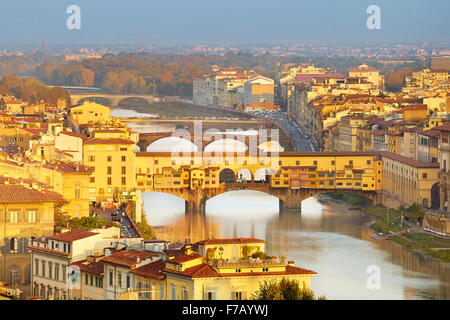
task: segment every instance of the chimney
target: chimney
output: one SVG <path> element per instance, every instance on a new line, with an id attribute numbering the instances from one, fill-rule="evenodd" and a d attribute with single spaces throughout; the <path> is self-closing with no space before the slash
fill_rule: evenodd
<path id="1" fill-rule="evenodd" d="M 295 261 L 293 260 L 289 260 L 288 262 L 288 266 L 295 266 Z"/>

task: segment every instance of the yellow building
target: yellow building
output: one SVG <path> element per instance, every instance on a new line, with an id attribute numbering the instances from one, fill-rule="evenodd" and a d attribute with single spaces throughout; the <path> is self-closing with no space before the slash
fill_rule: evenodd
<path id="1" fill-rule="evenodd" d="M 365 64 L 364 64 L 354 68 L 350 69 L 349 72 L 349 76 L 357 78 L 361 77 L 362 78 L 366 78 L 367 80 L 368 81 L 377 86 L 381 89 L 384 87 L 384 76 L 380 75 L 380 74 L 379 70 Z"/>
<path id="2" fill-rule="evenodd" d="M 137 189 L 142 191 L 169 188 L 185 188 L 203 186 L 200 188 L 217 188 L 223 182 L 235 182 L 240 179 L 241 174 L 249 177 L 248 182 L 263 180 L 273 188 L 286 188 L 297 189 L 301 187 L 319 189 L 351 189 L 369 191 L 381 190 L 381 161 L 377 152 L 280 152 L 277 157 L 273 158 L 269 155 L 260 157 L 253 157 L 249 155 L 234 156 L 229 159 L 217 155 L 208 157 L 199 155 L 191 155 L 184 157 L 175 157 L 170 153 L 137 152 L 136 157 Z M 306 177 L 300 179 L 297 175 L 299 170 L 306 170 Z M 327 182 L 319 179 L 325 171 L 328 178 Z"/>
<path id="3" fill-rule="evenodd" d="M 404 108 L 403 109 L 403 115 L 404 119 L 406 122 L 411 121 L 423 121 L 427 119 L 428 119 L 428 109 L 426 105 L 420 104 L 416 104 L 418 105 L 411 105 Z"/>
<path id="4" fill-rule="evenodd" d="M 92 201 L 97 201 L 112 200 L 115 193 L 133 191 L 136 185 L 135 162 L 135 153 L 134 149 L 135 145 L 133 141 L 119 138 L 92 138 L 84 141 L 83 146 L 83 164 L 91 168 L 92 172 L 89 182 L 89 199 Z"/>
<path id="5" fill-rule="evenodd" d="M 59 195 L 55 193 L 47 191 L 42 191 L 18 185 L 0 184 L 0 281 L 12 286 L 16 286 L 25 292 L 28 296 L 31 283 L 30 277 L 32 268 L 30 256 L 27 246 L 32 238 L 36 237 L 52 235 L 54 230 L 54 215 L 56 206 L 62 204 L 65 200 Z"/>
<path id="6" fill-rule="evenodd" d="M 81 104 L 72 106 L 66 109 L 68 112 L 69 120 L 72 125 L 83 125 L 108 122 L 110 118 L 110 108 L 96 103 L 86 100 Z"/>
<path id="7" fill-rule="evenodd" d="M 391 198 L 396 200 L 402 205 L 409 206 L 415 203 L 427 208 L 432 207 L 439 206 L 439 204 L 434 202 L 435 198 L 432 194 L 432 188 L 439 180 L 439 163 L 428 163 L 422 162 L 389 152 L 381 152 L 383 163 L 383 194 Z"/>
<path id="8" fill-rule="evenodd" d="M 61 209 L 65 212 L 72 218 L 76 217 L 79 218 L 89 216 L 89 181 L 92 171 L 89 167 L 79 164 L 80 163 L 55 161 L 43 164 L 41 168 L 41 182 L 45 183 L 53 187 L 53 191 L 54 191 L 60 194 L 67 200 L 67 204 Z"/>
<path id="9" fill-rule="evenodd" d="M 208 253 L 204 249 L 211 246 L 217 247 L 218 255 L 216 259 L 210 259 L 200 254 L 193 253 L 176 257 L 170 257 L 165 262 L 165 267 L 161 272 L 166 275 L 167 300 L 242 300 L 251 299 L 253 294 L 258 290 L 262 281 L 278 280 L 285 278 L 299 281 L 301 286 L 307 289 L 311 288 L 311 279 L 316 273 L 310 270 L 300 268 L 295 266 L 293 261 L 286 262 L 282 259 L 274 257 L 242 259 L 243 245 L 259 247 L 264 241 L 256 239 L 243 238 L 239 239 L 212 239 L 199 242 L 199 248 L 203 247 L 202 252 Z M 220 258 L 219 250 L 223 252 L 223 258 Z"/>

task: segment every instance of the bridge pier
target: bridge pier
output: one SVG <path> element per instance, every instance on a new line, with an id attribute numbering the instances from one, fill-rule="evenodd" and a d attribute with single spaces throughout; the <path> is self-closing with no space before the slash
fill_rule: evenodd
<path id="1" fill-rule="evenodd" d="M 189 200 L 185 200 L 185 214 L 188 215 L 192 214 L 205 215 L 206 211 L 206 200 L 199 198 L 193 197 L 195 198 L 190 198 Z"/>
<path id="2" fill-rule="evenodd" d="M 279 199 L 279 204 L 280 212 L 287 210 L 297 211 L 297 212 L 301 213 L 301 202 L 306 198 L 307 198 L 302 190 L 291 189 L 287 189 L 286 192 L 284 199 Z"/>

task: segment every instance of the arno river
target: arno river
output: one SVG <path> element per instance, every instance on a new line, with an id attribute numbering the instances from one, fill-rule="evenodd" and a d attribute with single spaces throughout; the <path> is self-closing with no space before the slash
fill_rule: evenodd
<path id="1" fill-rule="evenodd" d="M 295 261 L 297 266 L 313 270 L 319 273 L 313 280 L 313 289 L 316 294 L 324 294 L 329 299 L 450 299 L 450 267 L 428 260 L 409 252 L 399 245 L 387 240 L 374 240 L 368 236 L 372 232 L 365 225 L 371 219 L 357 211 L 349 211 L 347 205 L 324 199 L 310 198 L 302 202 L 302 212 L 279 213 L 277 198 L 253 191 L 236 191 L 221 195 L 207 202 L 206 217 L 188 217 L 184 215 L 184 201 L 173 196 L 160 193 L 144 193 L 145 208 L 149 223 L 155 226 L 158 238 L 174 241 L 190 240 L 197 241 L 211 237 L 255 237 L 267 240 L 266 250 L 269 255 L 285 256 Z M 379 266 L 381 278 L 381 288 L 369 290 L 366 283 L 369 276 L 367 272 L 368 266 Z"/>
<path id="2" fill-rule="evenodd" d="M 313 279 L 313 289 L 316 295 L 325 295 L 329 299 L 450 299 L 450 266 L 413 254 L 394 242 L 387 240 L 374 240 L 368 236 L 373 232 L 366 225 L 371 219 L 359 211 L 350 211 L 346 204 L 336 202 L 326 198 L 310 198 L 302 202 L 302 212 L 279 212 L 278 199 L 270 195 L 253 191 L 234 191 L 215 197 L 207 202 L 205 217 L 197 216 L 184 216 L 184 200 L 171 195 L 154 192 L 144 193 L 144 207 L 148 221 L 155 229 L 158 238 L 174 241 L 197 241 L 211 237 L 255 237 L 267 240 L 266 250 L 269 255 L 284 256 L 288 259 L 293 260 L 297 266 L 313 270 L 319 274 Z M 368 289 L 367 282 L 370 275 L 367 271 L 375 265 L 380 271 L 380 289 Z M 138 123 L 130 125 L 136 130 L 143 132 L 153 132 L 162 129 Z"/>

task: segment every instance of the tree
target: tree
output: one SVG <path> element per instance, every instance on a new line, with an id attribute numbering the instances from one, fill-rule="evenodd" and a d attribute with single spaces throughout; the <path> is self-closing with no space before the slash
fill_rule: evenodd
<path id="1" fill-rule="evenodd" d="M 261 282 L 259 289 L 253 294 L 252 298 L 256 300 L 323 300 L 327 299 L 323 296 L 316 298 L 312 290 L 300 285 L 300 282 L 296 280 L 291 280 L 283 277 L 280 281 L 275 280 L 269 281 L 265 280 L 262 284 Z"/>
<path id="2" fill-rule="evenodd" d="M 116 223 L 112 223 L 99 217 L 83 217 L 81 218 L 73 218 L 68 221 L 68 225 L 70 229 L 90 229 L 88 230 L 100 228 L 104 226 L 107 226 L 116 225 Z"/>

